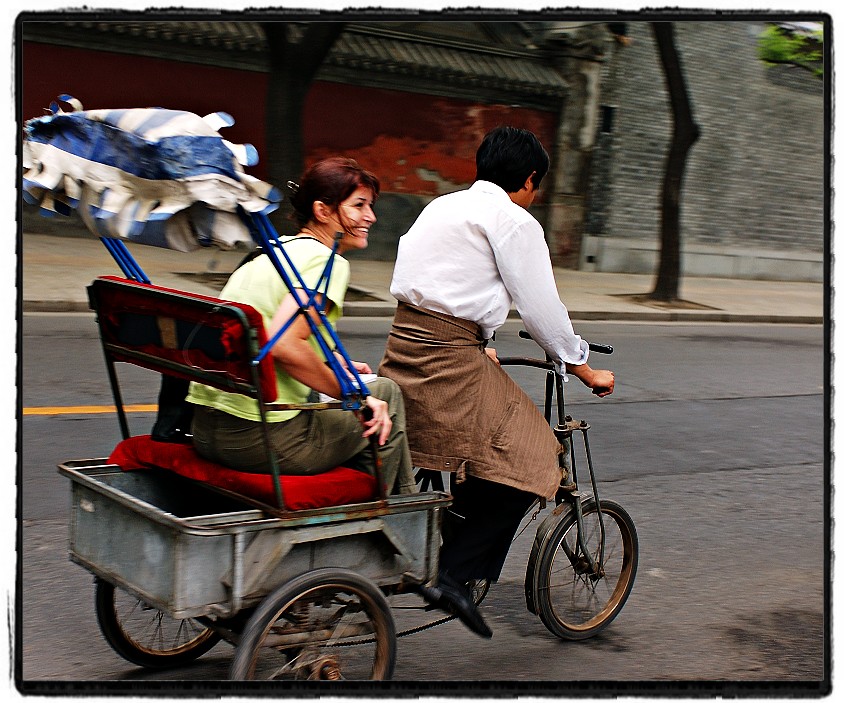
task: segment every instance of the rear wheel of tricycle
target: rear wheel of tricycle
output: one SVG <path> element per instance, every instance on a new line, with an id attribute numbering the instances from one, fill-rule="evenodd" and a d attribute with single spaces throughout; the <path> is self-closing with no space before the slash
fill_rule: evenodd
<path id="1" fill-rule="evenodd" d="M 638 557 L 638 539 L 634 523 L 627 512 L 613 501 L 601 501 L 600 516 L 594 499 L 583 504 L 583 524 L 585 543 L 594 561 L 598 561 L 601 548 L 601 522 L 604 527 L 603 557 L 599 571 L 591 569 L 579 542 L 577 521 L 573 512 L 568 512 L 552 532 L 539 556 L 536 574 L 536 600 L 541 620 L 554 635 L 567 640 L 579 640 L 594 636 L 610 624 L 620 612 L 630 594 L 636 573 Z"/>
<path id="2" fill-rule="evenodd" d="M 300 575 L 270 594 L 256 610 L 245 626 L 230 672 L 233 680 L 386 680 L 391 678 L 396 660 L 396 630 L 389 606 L 382 592 L 370 581 L 354 572 L 343 569 L 324 568 Z"/>
<path id="3" fill-rule="evenodd" d="M 214 647 L 222 639 L 217 633 L 190 619 L 176 620 L 102 579 L 96 579 L 96 610 L 98 622 L 104 638 L 115 651 L 129 662 L 146 668 L 164 668 L 177 667 L 191 662 Z"/>

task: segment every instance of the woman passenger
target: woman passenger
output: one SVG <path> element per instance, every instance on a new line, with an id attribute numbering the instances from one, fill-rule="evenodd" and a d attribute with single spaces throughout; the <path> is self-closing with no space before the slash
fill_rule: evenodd
<path id="1" fill-rule="evenodd" d="M 370 394 L 365 401 L 371 417 L 360 421 L 354 412 L 338 409 L 307 410 L 275 410 L 267 413 L 270 440 L 281 474 L 300 475 L 317 474 L 342 465 L 374 474 L 374 461 L 370 447 L 370 436 L 377 437 L 382 476 L 389 493 L 410 493 L 416 490 L 405 432 L 405 406 L 398 386 L 387 378 L 377 378 L 367 384 Z M 381 188 L 378 179 L 352 159 L 336 157 L 319 161 L 306 171 L 291 201 L 299 231 L 295 236 L 280 238 L 285 250 L 308 288 L 315 288 L 329 258 L 336 237 L 340 239 L 327 291 L 326 315 L 333 326 L 340 317 L 349 280 L 349 262 L 340 255 L 367 246 L 370 226 L 377 220 L 372 208 Z M 256 400 L 192 382 L 187 400 L 195 405 L 192 425 L 193 443 L 199 455 L 243 472 L 270 473 Z M 305 403 L 312 391 L 340 398 L 341 387 L 322 354 L 303 315 L 298 315 L 270 350 L 276 366 L 278 403 Z M 262 254 L 235 270 L 219 296 L 224 299 L 249 304 L 262 314 L 269 339 L 298 311 L 298 304 L 266 254 Z M 352 362 L 358 373 L 372 373 L 367 363 Z"/>

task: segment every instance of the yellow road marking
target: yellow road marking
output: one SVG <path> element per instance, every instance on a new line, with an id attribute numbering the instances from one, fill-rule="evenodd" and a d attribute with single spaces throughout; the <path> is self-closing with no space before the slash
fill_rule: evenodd
<path id="1" fill-rule="evenodd" d="M 89 405 L 85 406 L 64 406 L 30 407 L 22 409 L 24 415 L 33 415 L 42 416 L 46 415 L 93 414 L 99 414 L 116 413 L 116 407 L 113 405 L 100 406 Z M 159 406 L 152 404 L 137 404 L 133 405 L 125 405 L 124 409 L 127 413 L 134 412 L 156 412 Z"/>

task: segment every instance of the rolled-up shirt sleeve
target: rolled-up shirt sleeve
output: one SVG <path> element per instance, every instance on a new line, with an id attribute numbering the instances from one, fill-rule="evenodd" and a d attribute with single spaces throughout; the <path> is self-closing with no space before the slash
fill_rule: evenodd
<path id="1" fill-rule="evenodd" d="M 560 299 L 553 273 L 548 247 L 539 224 L 534 221 L 522 223 L 500 240 L 492 244 L 499 272 L 528 333 L 550 357 L 560 371 L 565 372 L 565 363 L 578 365 L 586 363 L 589 355 L 588 343 L 575 333 L 566 307 Z"/>

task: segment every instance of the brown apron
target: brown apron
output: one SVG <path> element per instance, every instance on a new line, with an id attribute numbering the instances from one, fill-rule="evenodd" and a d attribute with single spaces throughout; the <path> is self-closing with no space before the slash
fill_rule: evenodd
<path id="1" fill-rule="evenodd" d="M 379 374 L 392 379 L 400 386 L 405 399 L 407 432 L 414 466 L 442 471 L 463 473 L 507 485 L 548 498 L 554 495 L 560 480 L 558 457 L 560 446 L 546 421 L 533 402 L 502 368 L 484 353 L 485 342 L 476 323 L 399 302 Z"/>

